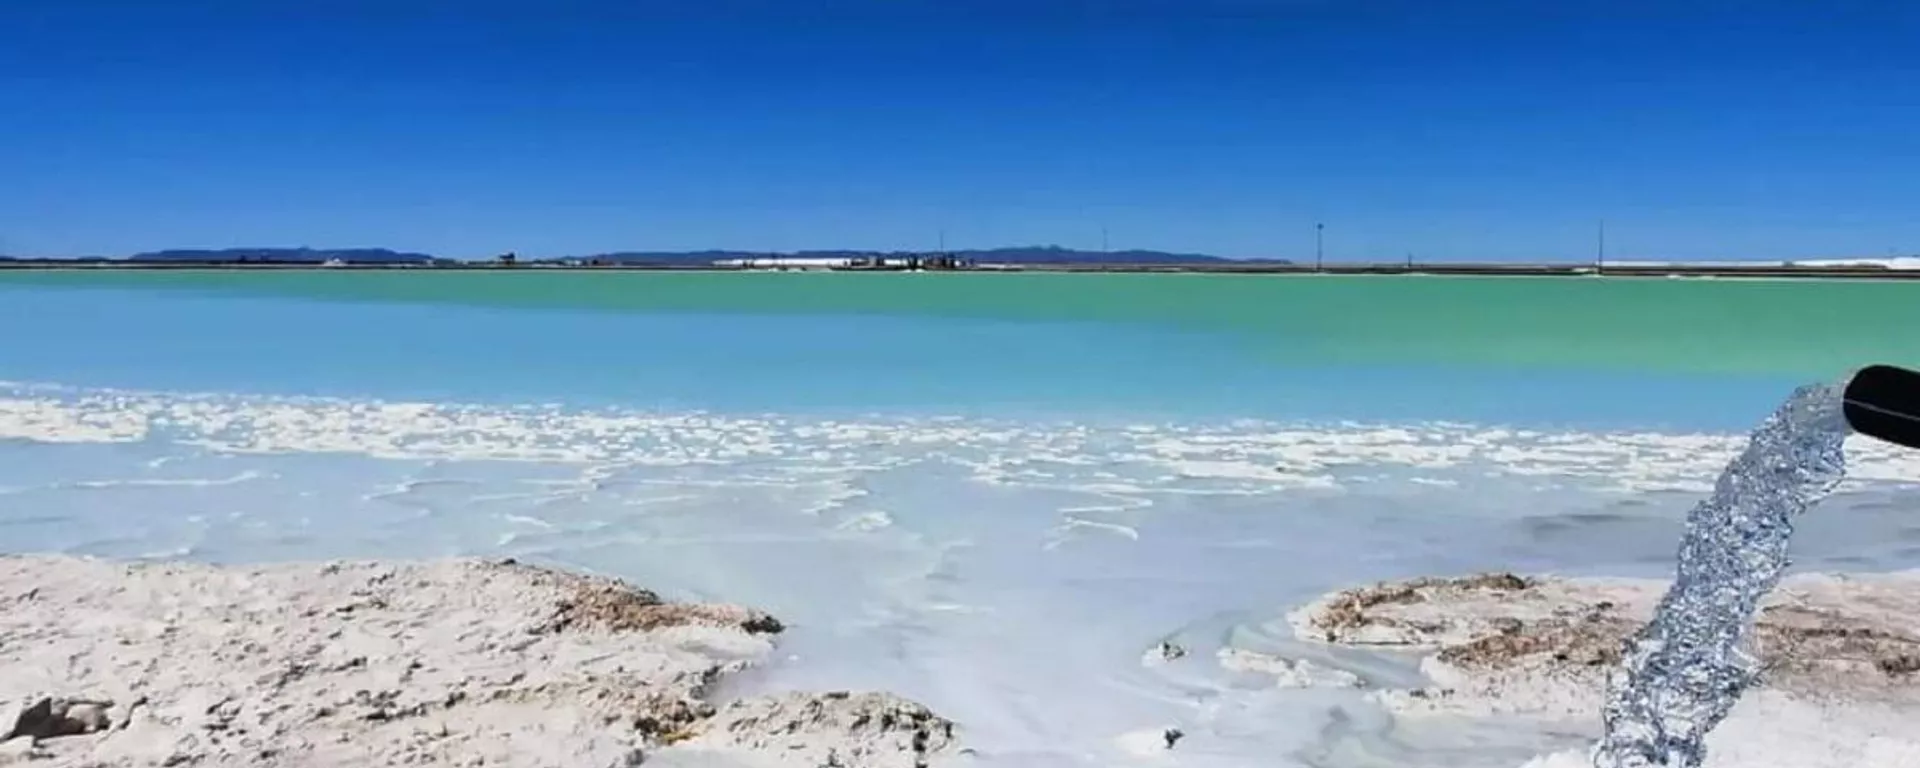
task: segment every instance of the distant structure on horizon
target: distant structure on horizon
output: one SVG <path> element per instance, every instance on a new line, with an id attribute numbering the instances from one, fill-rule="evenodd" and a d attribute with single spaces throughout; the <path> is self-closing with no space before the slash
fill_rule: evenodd
<path id="1" fill-rule="evenodd" d="M 1233 259 L 1211 255 L 1140 250 L 1118 251 L 1086 251 L 1053 246 L 1026 246 L 990 249 L 886 252 L 849 250 L 814 250 L 791 252 L 700 251 L 694 252 L 611 252 L 571 260 L 626 266 L 720 266 L 724 268 L 765 268 L 777 265 L 792 268 L 897 268 L 903 262 L 916 261 L 924 268 L 964 268 L 969 266 L 994 264 L 1053 265 L 1090 264 L 1222 264 L 1245 263 L 1287 264 L 1292 262 L 1279 259 Z"/>
<path id="2" fill-rule="evenodd" d="M 947 270 L 966 269 L 975 265 L 972 260 L 950 254 L 922 254 L 814 257 L 771 256 L 723 259 L 712 262 L 712 266 L 724 268 L 766 270 L 804 270 L 815 269 L 838 270 L 873 270 L 877 271 L 898 270 Z"/>

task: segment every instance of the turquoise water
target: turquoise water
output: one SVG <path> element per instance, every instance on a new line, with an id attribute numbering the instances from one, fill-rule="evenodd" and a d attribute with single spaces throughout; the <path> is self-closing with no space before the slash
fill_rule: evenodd
<path id="1" fill-rule="evenodd" d="M 778 657 L 743 688 L 888 688 L 959 720 L 986 763 L 1019 767 L 1159 765 L 1126 745 L 1170 725 L 1183 729 L 1182 766 L 1370 766 L 1512 766 L 1581 737 L 1502 726 L 1482 735 L 1398 729 L 1351 691 L 1292 690 L 1219 667 L 1212 654 L 1227 647 L 1348 665 L 1380 686 L 1416 679 L 1408 660 L 1329 655 L 1293 640 L 1280 616 L 1317 593 L 1375 579 L 1498 568 L 1626 575 L 1668 574 L 1681 517 L 1732 453 L 1737 438 L 1795 386 L 1870 360 L 1916 360 L 1920 297 L 1908 284 L 1754 282 L 941 275 L 751 275 L 0 272 L 0 437 L 0 538 L 9 549 L 223 561 L 501 554 L 616 574 L 672 595 L 743 602 L 768 609 L 793 626 Z M 1870 450 L 1852 460 L 1860 480 L 1806 520 L 1795 555 L 1806 567 L 1883 569 L 1920 565 L 1920 525 L 1907 456 Z M 1179 664 L 1144 668 L 1140 655 L 1170 637 L 1194 652 Z"/>
<path id="2" fill-rule="evenodd" d="M 1570 367 L 1594 370 L 1769 374 L 1823 378 L 1837 375 L 1869 358 L 1920 364 L 1920 339 L 1906 330 L 1920 326 L 1919 285 L 1902 281 L 1588 279 L 1187 275 L 672 273 L 536 271 L 242 271 L 92 272 L 0 272 L 0 284 L 49 288 L 128 288 L 146 291 L 497 308 L 504 310 L 568 309 L 631 313 L 709 313 L 739 316 L 851 315 L 1106 323 L 1201 332 L 1240 346 L 1246 356 L 1298 364 L 1438 364 Z"/>
<path id="3" fill-rule="evenodd" d="M 1180 323 L 1159 324 L 1109 319 L 1037 319 L 918 313 L 872 314 L 850 305 L 776 315 L 690 308 L 675 311 L 339 299 L 267 296 L 257 291 L 136 291 L 116 277 L 107 289 L 81 290 L 10 284 L 0 275 L 0 324 L 34 330 L 0 339 L 0 379 L 86 386 L 499 402 L 541 402 L 737 412 L 896 413 L 1091 418 L 1448 419 L 1496 423 L 1739 429 L 1800 380 L 1789 372 L 1636 371 L 1553 362 L 1472 364 L 1458 361 L 1345 361 L 1309 354 L 1306 330 L 1277 327 L 1267 351 L 1298 344 L 1294 354 L 1258 354 L 1240 333 Z M 1471 336 L 1457 340 L 1462 349 L 1491 343 Z"/>

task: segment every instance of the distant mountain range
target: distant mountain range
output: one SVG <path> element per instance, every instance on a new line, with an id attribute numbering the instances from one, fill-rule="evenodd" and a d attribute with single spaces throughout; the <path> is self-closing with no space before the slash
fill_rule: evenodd
<path id="1" fill-rule="evenodd" d="M 298 248 L 231 248 L 227 249 L 173 249 L 145 252 L 120 259 L 89 257 L 84 261 L 125 261 L 145 263 L 241 263 L 320 264 L 335 260 L 349 264 L 413 264 L 458 263 L 462 260 L 442 258 L 422 253 L 402 252 L 381 248 L 330 249 Z M 1052 245 L 953 251 L 952 255 L 979 263 L 1027 264 L 1172 264 L 1228 262 L 1291 263 L 1280 259 L 1231 259 L 1212 255 L 1141 250 L 1109 251 L 1082 251 Z M 832 258 L 926 256 L 934 252 L 891 252 L 844 250 L 818 250 L 784 253 L 709 250 L 703 251 L 629 251 L 537 259 L 520 259 L 522 263 L 586 262 L 641 266 L 701 266 L 724 260 L 778 257 L 817 259 Z M 0 256 L 1 261 L 41 260 Z"/>
<path id="2" fill-rule="evenodd" d="M 399 252 L 381 248 L 330 249 L 294 248 L 237 248 L 233 249 L 175 249 L 138 253 L 126 259 L 135 262 L 254 263 L 321 263 L 336 261 L 351 264 L 424 264 L 444 260 L 422 253 Z"/>
<path id="3" fill-rule="evenodd" d="M 402 252 L 379 248 L 340 249 L 284 248 L 232 248 L 228 249 L 172 249 L 139 253 L 126 257 L 89 256 L 65 258 L 21 257 L 0 255 L 0 261 L 25 262 L 52 262 L 65 261 L 91 262 L 264 264 L 321 264 L 334 260 L 354 264 L 401 264 L 456 263 L 452 260 L 437 258 L 426 254 Z"/>

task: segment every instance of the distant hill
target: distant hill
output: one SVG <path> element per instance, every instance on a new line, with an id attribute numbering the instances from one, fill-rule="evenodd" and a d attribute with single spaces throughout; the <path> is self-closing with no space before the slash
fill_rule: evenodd
<path id="1" fill-rule="evenodd" d="M 334 260 L 352 264 L 425 264 L 437 261 L 436 257 L 420 253 L 398 252 L 382 248 L 337 249 L 285 248 L 231 248 L 227 249 L 173 249 L 141 253 L 128 257 L 128 261 L 149 263 L 182 262 L 205 263 L 260 263 L 319 264 Z"/>

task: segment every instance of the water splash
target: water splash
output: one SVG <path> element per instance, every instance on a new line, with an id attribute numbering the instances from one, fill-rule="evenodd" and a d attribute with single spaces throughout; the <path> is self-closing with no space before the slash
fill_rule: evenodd
<path id="1" fill-rule="evenodd" d="M 1829 493 L 1844 476 L 1843 442 L 1849 431 L 1842 412 L 1840 384 L 1802 386 L 1751 435 L 1748 445 L 1720 475 L 1713 494 L 1690 511 L 1678 555 L 1676 579 L 1660 603 L 1652 621 L 1629 641 L 1620 671 L 1616 673 L 1604 715 L 1605 733 L 1592 755 L 1595 768 L 1697 768 L 1705 758 L 1704 738 L 1726 715 L 1757 674 L 1758 663 L 1742 647 L 1760 600 L 1775 587 L 1787 563 L 1794 518 Z"/>

